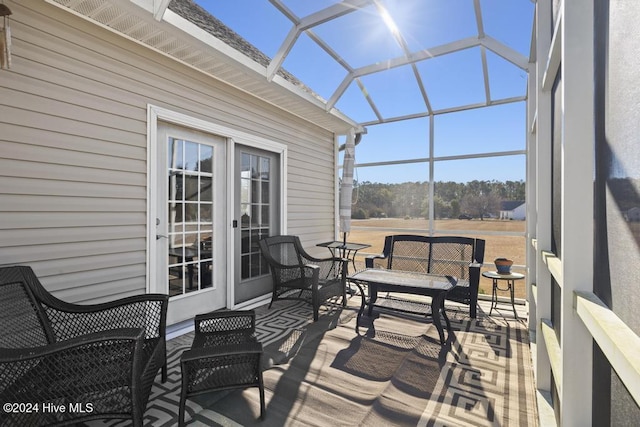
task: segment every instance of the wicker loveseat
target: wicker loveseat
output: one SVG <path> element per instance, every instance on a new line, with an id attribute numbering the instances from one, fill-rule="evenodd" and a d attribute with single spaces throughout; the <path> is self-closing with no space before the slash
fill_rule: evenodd
<path id="1" fill-rule="evenodd" d="M 477 310 L 478 289 L 480 277 L 480 269 L 484 259 L 485 241 L 481 239 L 451 236 L 442 236 L 434 237 L 415 235 L 391 235 L 385 237 L 383 254 L 368 256 L 365 260 L 366 268 L 383 268 L 455 276 L 458 280 L 458 284 L 447 294 L 446 299 L 469 305 L 470 318 L 476 318 Z"/>
<path id="2" fill-rule="evenodd" d="M 0 400 L 3 404 L 12 403 L 24 406 L 6 407 L 0 414 L 0 426 L 70 425 L 93 419 L 120 418 L 132 420 L 134 426 L 141 426 L 149 394 L 158 370 L 162 368 L 162 382 L 166 380 L 166 350 L 165 333 L 168 296 L 156 294 L 140 295 L 102 304 L 88 305 L 70 304 L 53 297 L 41 284 L 30 267 L 18 266 L 0 268 Z"/>

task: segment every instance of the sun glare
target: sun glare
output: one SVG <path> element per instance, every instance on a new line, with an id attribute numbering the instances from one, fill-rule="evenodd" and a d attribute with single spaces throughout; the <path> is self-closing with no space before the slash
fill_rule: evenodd
<path id="1" fill-rule="evenodd" d="M 391 16 L 387 10 L 382 7 L 379 7 L 379 11 L 382 18 L 386 25 L 394 36 L 398 36 L 399 34 L 399 30 L 396 24 Z"/>

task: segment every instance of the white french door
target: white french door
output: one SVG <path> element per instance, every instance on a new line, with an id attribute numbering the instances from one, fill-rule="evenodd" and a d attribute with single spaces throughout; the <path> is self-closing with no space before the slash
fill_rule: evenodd
<path id="1" fill-rule="evenodd" d="M 171 297 L 167 322 L 171 324 L 190 318 L 196 314 L 226 307 L 227 298 L 227 245 L 228 241 L 227 214 L 227 141 L 224 137 L 163 122 L 157 122 L 157 145 L 153 159 L 156 163 L 156 187 L 155 205 L 156 217 L 155 256 L 155 283 L 149 284 L 153 292 L 168 293 Z"/>
<path id="2" fill-rule="evenodd" d="M 258 243 L 260 239 L 270 236 L 280 234 L 281 224 L 281 154 L 253 147 L 237 144 L 235 148 L 235 168 L 234 198 L 236 202 L 234 208 L 234 238 L 235 242 L 234 275 L 234 303 L 238 304 L 270 293 L 272 288 L 270 271 L 260 251 Z"/>

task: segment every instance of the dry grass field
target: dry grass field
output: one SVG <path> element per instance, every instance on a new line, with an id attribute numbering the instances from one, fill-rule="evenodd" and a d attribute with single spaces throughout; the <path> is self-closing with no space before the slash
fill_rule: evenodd
<path id="1" fill-rule="evenodd" d="M 448 220 L 435 220 L 435 227 L 436 235 L 458 235 L 486 239 L 486 245 L 483 271 L 494 270 L 493 260 L 498 257 L 505 257 L 513 260 L 515 265 L 525 266 L 525 236 L 507 236 L 484 234 L 482 232 L 502 232 L 525 233 L 525 221 L 514 221 L 487 219 L 483 221 L 477 220 L 464 220 L 450 219 Z M 356 261 L 358 268 L 364 267 L 364 255 L 381 253 L 385 236 L 393 234 L 428 234 L 428 221 L 424 219 L 402 219 L 387 218 L 383 219 L 352 220 L 352 229 L 347 238 L 348 242 L 368 243 L 372 247 L 359 252 Z M 491 280 L 482 277 L 480 285 L 480 293 L 491 294 Z M 516 283 L 516 298 L 525 298 L 525 292 L 524 279 Z M 524 273 L 523 268 L 514 268 L 514 271 Z M 465 234 L 465 231 L 473 231 L 475 234 Z M 508 293 L 505 292 L 499 294 L 507 297 Z M 423 232 L 418 232 L 414 230 L 426 230 Z"/>

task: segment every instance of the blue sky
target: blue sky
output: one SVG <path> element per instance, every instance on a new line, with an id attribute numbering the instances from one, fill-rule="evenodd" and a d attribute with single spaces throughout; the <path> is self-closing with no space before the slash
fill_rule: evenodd
<path id="1" fill-rule="evenodd" d="M 434 120 L 435 157 L 525 149 L 526 135 L 525 104 L 518 103 L 437 115 Z M 405 38 L 409 51 L 416 52 L 478 35 L 478 30 L 472 0 L 380 0 Z M 404 55 L 402 50 L 373 5 L 312 28 L 313 32 L 322 39 L 354 69 Z M 432 108 L 437 110 L 481 102 L 486 100 L 480 48 L 476 47 L 422 61 L 415 64 Z M 270 57 L 275 55 L 292 26 L 291 22 L 267 0 L 196 0 L 199 4 Z M 371 126 L 356 150 L 356 164 L 428 157 L 429 119 L 421 118 L 412 120 Z M 383 118 L 426 112 L 427 108 L 411 67 L 403 66 L 364 76 L 360 79 Z M 530 0 L 479 0 L 486 34 L 528 58 L 534 7 Z M 325 99 L 329 99 L 347 74 L 347 70 L 336 62 L 307 35 L 302 33 L 289 53 L 283 66 Z M 525 179 L 524 155 L 488 159 L 459 160 L 436 163 L 436 179 L 463 182 L 475 179 Z M 490 98 L 495 100 L 526 95 L 527 73 L 487 49 Z M 428 173 L 425 163 L 392 167 L 358 168 L 358 180 L 394 182 L 428 180 Z M 368 122 L 378 119 L 357 84 L 353 81 L 335 106 L 357 122 Z M 281 0 L 299 19 L 340 1 L 335 0 Z"/>

